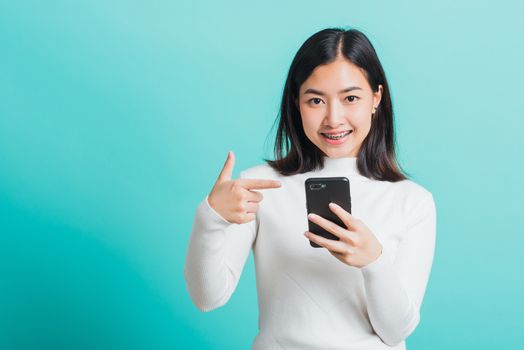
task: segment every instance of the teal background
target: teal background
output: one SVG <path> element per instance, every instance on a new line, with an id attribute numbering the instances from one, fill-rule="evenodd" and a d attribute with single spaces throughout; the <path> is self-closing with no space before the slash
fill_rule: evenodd
<path id="1" fill-rule="evenodd" d="M 224 307 L 202 314 L 190 301 L 183 276 L 183 265 L 196 206 L 211 189 L 230 149 L 237 155 L 234 177 L 243 169 L 262 163 L 262 157 L 271 157 L 273 138 L 270 129 L 276 116 L 286 74 L 296 50 L 314 32 L 330 26 L 357 27 L 369 36 L 383 63 L 393 93 L 400 161 L 414 181 L 432 191 L 437 205 L 437 246 L 434 264 L 422 310 L 422 322 L 408 340 L 408 349 L 516 349 L 521 348 L 524 283 L 522 276 L 523 215 L 521 178 L 524 168 L 522 153 L 524 57 L 522 3 L 505 1 L 273 1 L 255 2 L 233 1 L 1 1 L 0 6 L 0 349 L 248 349 L 257 332 L 257 303 L 253 260 L 251 254 L 235 293 Z"/>

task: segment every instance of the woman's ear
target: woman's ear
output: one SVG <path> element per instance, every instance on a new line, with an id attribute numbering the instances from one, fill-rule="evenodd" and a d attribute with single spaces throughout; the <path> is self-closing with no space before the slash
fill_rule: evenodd
<path id="1" fill-rule="evenodd" d="M 380 84 L 379 83 L 378 90 L 379 91 L 374 92 L 374 98 L 373 96 L 374 101 L 374 105 L 377 109 L 381 99 L 383 90 L 383 86 Z"/>

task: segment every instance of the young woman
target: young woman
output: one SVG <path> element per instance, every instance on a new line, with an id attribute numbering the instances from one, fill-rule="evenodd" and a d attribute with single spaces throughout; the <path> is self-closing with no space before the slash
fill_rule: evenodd
<path id="1" fill-rule="evenodd" d="M 235 289 L 249 253 L 253 248 L 257 282 L 259 311 L 259 332 L 253 343 L 253 349 L 405 349 L 405 340 L 419 324 L 421 306 L 433 261 L 436 233 L 436 211 L 432 193 L 405 177 L 396 161 L 392 104 L 385 74 L 373 46 L 361 31 L 328 28 L 313 35 L 301 46 L 291 65 L 283 94 L 275 147 L 275 159 L 240 172 L 240 179 L 231 179 L 235 156 L 230 152 L 223 168 L 211 191 L 197 208 L 184 268 L 184 273 L 190 296 L 200 310 L 209 311 L 225 305 Z M 308 177 L 346 176 L 350 182 L 352 215 L 337 205 L 329 206 L 345 225 L 340 226 L 319 216 L 307 216 L 304 182 Z M 331 240 L 308 232 L 308 219 L 337 236 L 339 240 Z M 317 243 L 322 248 L 312 248 L 310 241 Z"/>

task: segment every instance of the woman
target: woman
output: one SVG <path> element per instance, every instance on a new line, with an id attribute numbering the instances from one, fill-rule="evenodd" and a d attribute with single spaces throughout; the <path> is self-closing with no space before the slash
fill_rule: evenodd
<path id="1" fill-rule="evenodd" d="M 395 157 L 392 103 L 386 77 L 372 44 L 361 31 L 330 28 L 314 34 L 301 46 L 291 65 L 283 94 L 275 147 L 276 159 L 240 172 L 240 179 L 231 179 L 235 158 L 231 151 L 213 188 L 197 208 L 184 269 L 184 273 L 191 299 L 201 311 L 209 311 L 224 305 L 235 290 L 249 252 L 253 249 L 257 281 L 259 312 L 259 332 L 253 343 L 253 349 L 405 349 L 405 340 L 419 323 L 421 306 L 433 260 L 436 234 L 436 211 L 432 193 L 410 180 L 401 172 Z M 310 177 L 326 177 L 345 176 L 350 180 L 352 215 L 334 204 L 329 207 L 344 223 L 343 227 L 318 216 L 306 216 L 304 181 Z M 339 237 L 333 241 L 307 232 L 309 219 Z M 310 240 L 322 247 L 312 248 Z"/>

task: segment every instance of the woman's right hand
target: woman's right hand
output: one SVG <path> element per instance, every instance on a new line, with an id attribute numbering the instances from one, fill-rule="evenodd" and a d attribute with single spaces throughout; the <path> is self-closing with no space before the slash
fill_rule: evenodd
<path id="1" fill-rule="evenodd" d="M 235 157 L 232 151 L 228 153 L 228 157 L 221 172 L 208 197 L 208 201 L 210 206 L 225 219 L 229 222 L 240 224 L 249 222 L 255 219 L 255 214 L 259 207 L 259 203 L 263 198 L 262 193 L 252 190 L 257 189 L 263 189 L 278 188 L 282 186 L 279 180 L 255 179 L 231 179 L 235 161 Z"/>

